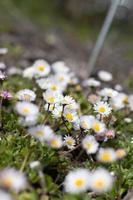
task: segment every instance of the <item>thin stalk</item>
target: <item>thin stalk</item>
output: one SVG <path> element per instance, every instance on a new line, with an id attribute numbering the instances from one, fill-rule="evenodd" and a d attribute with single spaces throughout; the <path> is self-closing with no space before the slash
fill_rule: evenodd
<path id="1" fill-rule="evenodd" d="M 41 186 L 43 190 L 43 193 L 46 194 L 45 185 L 46 185 L 45 182 L 45 177 L 42 171 L 42 170 L 39 169 L 38 172 L 39 177 Z"/>
<path id="2" fill-rule="evenodd" d="M 26 155 L 23 162 L 22 163 L 20 170 L 20 172 L 23 172 L 26 166 L 30 153 L 30 150 Z"/>

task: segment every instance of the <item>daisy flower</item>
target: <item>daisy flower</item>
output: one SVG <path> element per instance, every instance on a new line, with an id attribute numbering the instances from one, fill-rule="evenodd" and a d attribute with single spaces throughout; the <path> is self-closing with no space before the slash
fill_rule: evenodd
<path id="1" fill-rule="evenodd" d="M 119 159 L 119 160 L 125 157 L 126 156 L 126 152 L 125 149 L 117 149 L 116 152 L 117 159 Z"/>
<path id="2" fill-rule="evenodd" d="M 69 149 L 73 149 L 76 143 L 75 139 L 73 137 L 69 136 L 65 136 L 64 139 L 64 146 L 65 144 L 68 148 Z"/>
<path id="3" fill-rule="evenodd" d="M 41 79 L 37 79 L 36 82 L 40 88 L 44 90 L 48 89 L 48 86 L 50 82 L 50 79 L 48 78 L 39 78 Z"/>
<path id="4" fill-rule="evenodd" d="M 65 106 L 65 108 L 71 110 L 75 110 L 75 111 L 79 109 L 80 107 L 80 105 L 76 102 L 73 103 Z"/>
<path id="5" fill-rule="evenodd" d="M 92 87 L 99 87 L 101 85 L 100 81 L 97 80 L 93 78 L 89 78 L 91 79 L 88 79 L 84 81 L 83 81 L 82 85 L 84 86 L 82 87 L 89 87 L 87 86 Z"/>
<path id="6" fill-rule="evenodd" d="M 38 77 L 42 77 L 47 76 L 50 72 L 51 68 L 50 70 L 50 65 L 44 60 L 36 60 L 33 65 L 32 67 L 35 69 L 35 73 Z"/>
<path id="7" fill-rule="evenodd" d="M 111 73 L 107 71 L 103 70 L 100 70 L 98 73 L 98 75 L 99 79 L 105 82 L 109 82 L 112 81 L 113 77 Z"/>
<path id="8" fill-rule="evenodd" d="M 48 89 L 54 92 L 57 92 L 55 91 L 62 93 L 64 89 L 65 88 L 61 87 L 61 85 L 56 81 L 51 81 L 48 85 Z"/>
<path id="9" fill-rule="evenodd" d="M 52 112 L 52 116 L 56 119 L 60 118 L 62 115 L 63 107 L 59 105 L 57 107 L 56 105 Z"/>
<path id="10" fill-rule="evenodd" d="M 70 78 L 69 74 L 65 74 L 59 73 L 55 75 L 55 79 L 61 86 L 66 87 L 70 80 Z"/>
<path id="11" fill-rule="evenodd" d="M 18 122 L 20 122 L 18 123 L 25 127 L 28 127 L 36 125 L 36 124 L 38 120 L 38 115 L 31 115 L 24 118 L 24 117 L 19 118 Z"/>
<path id="12" fill-rule="evenodd" d="M 23 77 L 25 78 L 32 79 L 35 75 L 35 68 L 31 67 L 26 68 L 23 72 Z"/>
<path id="13" fill-rule="evenodd" d="M 80 168 L 82 169 L 77 169 L 69 172 L 67 176 L 65 177 L 64 186 L 66 192 L 72 194 L 78 194 L 84 192 L 85 192 L 89 189 L 90 179 L 90 174 L 88 170 L 84 169 Z"/>
<path id="14" fill-rule="evenodd" d="M 18 113 L 19 114 L 26 117 L 27 116 L 28 116 L 35 115 L 33 116 L 38 115 L 39 111 L 39 110 L 38 106 L 32 103 L 28 102 L 18 102 L 17 101 L 16 106 L 15 108 Z"/>
<path id="15" fill-rule="evenodd" d="M 100 148 L 97 156 L 98 161 L 105 163 L 110 163 L 116 161 L 116 159 L 117 159 L 115 150 L 112 148 Z"/>
<path id="16" fill-rule="evenodd" d="M 49 141 L 53 136 L 54 134 L 52 129 L 48 126 L 40 125 L 38 125 L 34 127 L 28 129 L 28 133 L 32 136 L 39 140 L 41 142 L 45 141 Z"/>
<path id="17" fill-rule="evenodd" d="M 25 177 L 24 174 L 23 174 L 19 171 L 18 171 L 13 168 L 7 168 L 3 170 L 0 173 L 0 183 L 4 188 L 8 189 L 12 189 L 16 191 L 17 192 L 18 192 L 25 189 L 27 185 L 27 182 Z"/>
<path id="18" fill-rule="evenodd" d="M 43 97 L 45 101 L 49 104 L 53 104 L 61 102 L 63 98 L 63 95 L 59 93 L 61 92 L 55 92 L 48 90 L 44 93 L 43 92 Z"/>
<path id="19" fill-rule="evenodd" d="M 97 103 L 94 105 L 94 108 L 95 112 L 96 112 L 102 115 L 103 116 L 107 116 L 111 113 L 112 109 L 108 103 L 106 102 L 101 101 Z"/>
<path id="20" fill-rule="evenodd" d="M 92 128 L 92 125 L 95 119 L 95 117 L 91 115 L 84 115 L 80 117 L 80 124 L 81 128 L 86 129 L 84 130 L 88 130 Z"/>
<path id="21" fill-rule="evenodd" d="M 82 145 L 85 150 L 86 150 L 87 154 L 92 154 L 96 153 L 96 152 L 98 149 L 99 144 L 96 140 L 94 136 L 86 136 L 82 141 Z"/>
<path id="22" fill-rule="evenodd" d="M 118 95 L 118 92 L 117 91 L 112 89 L 113 88 L 105 88 L 101 90 L 97 93 L 101 96 L 108 97 L 112 98 Z"/>
<path id="23" fill-rule="evenodd" d="M 106 128 L 104 123 L 97 120 L 94 120 L 92 126 L 93 131 L 96 133 L 101 133 L 105 132 Z"/>
<path id="24" fill-rule="evenodd" d="M 66 66 L 65 62 L 61 61 L 58 61 L 52 64 L 52 68 L 55 73 L 68 73 L 70 69 Z"/>
<path id="25" fill-rule="evenodd" d="M 29 89 L 26 89 L 18 91 L 16 95 L 18 100 L 25 101 L 29 101 L 27 102 L 34 101 L 35 101 L 36 97 L 36 96 L 35 92 Z"/>
<path id="26" fill-rule="evenodd" d="M 75 100 L 73 99 L 74 98 L 68 95 L 67 95 L 65 96 L 64 96 L 61 102 L 62 105 L 67 105 L 75 103 Z"/>
<path id="27" fill-rule="evenodd" d="M 129 100 L 128 94 L 127 96 L 125 93 L 119 93 L 118 95 L 111 99 L 111 104 L 114 109 L 117 110 L 124 108 L 127 104 L 128 106 Z"/>
<path id="28" fill-rule="evenodd" d="M 90 181 L 90 184 L 91 190 L 97 193 L 103 193 L 108 191 L 111 190 L 111 189 L 113 185 L 114 179 L 108 171 L 104 169 L 100 168 L 101 169 L 98 169 L 93 172 L 92 173 Z"/>
<path id="29" fill-rule="evenodd" d="M 49 141 L 48 143 L 50 147 L 55 148 L 53 149 L 58 149 L 62 147 L 63 145 L 62 137 L 57 135 L 53 135 L 53 136 Z"/>
<path id="30" fill-rule="evenodd" d="M 13 200 L 11 196 L 11 195 L 4 191 L 0 190 L 0 199 L 3 200 Z"/>
<path id="31" fill-rule="evenodd" d="M 66 121 L 73 123 L 77 121 L 78 117 L 77 112 L 72 110 L 68 109 L 65 108 L 63 114 L 64 117 Z"/>

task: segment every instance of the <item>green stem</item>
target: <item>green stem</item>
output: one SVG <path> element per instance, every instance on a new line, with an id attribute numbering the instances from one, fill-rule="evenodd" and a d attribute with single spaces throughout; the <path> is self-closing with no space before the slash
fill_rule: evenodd
<path id="1" fill-rule="evenodd" d="M 30 153 L 30 150 L 26 155 L 23 162 L 22 163 L 20 170 L 22 172 L 23 172 L 26 166 Z"/>

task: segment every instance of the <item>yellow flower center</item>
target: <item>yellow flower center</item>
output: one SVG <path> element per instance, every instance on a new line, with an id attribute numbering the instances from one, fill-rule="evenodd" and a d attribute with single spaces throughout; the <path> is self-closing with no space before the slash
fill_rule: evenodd
<path id="1" fill-rule="evenodd" d="M 29 113 L 29 109 L 28 108 L 24 108 L 23 111 L 24 114 L 28 114 Z"/>
<path id="2" fill-rule="evenodd" d="M 106 111 L 105 107 L 101 106 L 99 109 L 100 114 L 101 113 L 104 113 Z"/>
<path id="3" fill-rule="evenodd" d="M 54 91 L 58 90 L 57 89 L 57 87 L 58 86 L 55 85 L 51 86 L 51 89 Z"/>
<path id="4" fill-rule="evenodd" d="M 100 125 L 97 123 L 93 125 L 93 128 L 95 132 L 99 132 L 100 130 Z"/>
<path id="5" fill-rule="evenodd" d="M 107 162 L 111 161 L 111 156 L 109 152 L 103 152 L 101 156 L 101 161 Z"/>
<path id="6" fill-rule="evenodd" d="M 44 132 L 42 131 L 37 131 L 36 134 L 39 138 L 40 137 L 44 136 Z"/>
<path id="7" fill-rule="evenodd" d="M 92 148 L 92 144 L 90 143 L 86 143 L 85 146 L 87 149 L 91 149 Z"/>
<path id="8" fill-rule="evenodd" d="M 45 67 L 43 66 L 38 66 L 38 68 L 37 69 L 42 72 L 45 71 Z"/>
<path id="9" fill-rule="evenodd" d="M 128 96 L 124 98 L 123 101 L 124 104 L 128 104 L 129 103 Z"/>
<path id="10" fill-rule="evenodd" d="M 59 79 L 60 82 L 63 82 L 64 81 L 64 77 L 62 75 Z"/>
<path id="11" fill-rule="evenodd" d="M 73 115 L 69 113 L 67 115 L 66 113 L 66 118 L 68 121 L 72 121 L 73 119 Z"/>
<path id="12" fill-rule="evenodd" d="M 68 139 L 66 142 L 67 144 L 71 146 L 72 144 L 73 146 L 73 140 L 72 139 Z"/>
<path id="13" fill-rule="evenodd" d="M 99 179 L 94 183 L 96 184 L 94 184 L 97 189 L 103 189 L 105 185 L 105 183 L 103 179 Z"/>
<path id="14" fill-rule="evenodd" d="M 12 186 L 12 182 L 13 182 L 11 178 L 8 178 L 4 180 L 3 183 L 6 188 L 10 188 Z"/>
<path id="15" fill-rule="evenodd" d="M 75 182 L 75 186 L 78 188 L 80 188 L 84 186 L 85 182 L 83 179 L 77 179 Z"/>
<path id="16" fill-rule="evenodd" d="M 49 97 L 48 100 L 49 103 L 55 103 L 55 98 L 53 97 Z"/>
<path id="17" fill-rule="evenodd" d="M 51 146 L 57 148 L 58 148 L 59 144 L 57 140 L 56 139 L 52 139 L 50 142 Z"/>
<path id="18" fill-rule="evenodd" d="M 84 121 L 82 123 L 83 128 L 88 128 L 88 123 Z"/>

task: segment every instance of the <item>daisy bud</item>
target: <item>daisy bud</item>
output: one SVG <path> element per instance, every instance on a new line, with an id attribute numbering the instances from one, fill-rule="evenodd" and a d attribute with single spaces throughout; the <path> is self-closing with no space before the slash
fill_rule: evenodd
<path id="1" fill-rule="evenodd" d="M 40 162 L 38 161 L 34 161 L 29 164 L 29 165 L 31 169 L 36 169 L 40 167 Z"/>
<path id="2" fill-rule="evenodd" d="M 0 94 L 1 97 L 5 100 L 10 100 L 12 97 L 11 93 L 7 91 L 2 91 Z"/>
<path id="3" fill-rule="evenodd" d="M 126 155 L 126 151 L 123 149 L 117 149 L 116 152 L 117 159 L 119 159 L 119 160 L 125 157 Z"/>
<path id="4" fill-rule="evenodd" d="M 115 133 L 114 130 L 108 130 L 105 132 L 105 136 L 108 138 L 106 139 L 113 139 L 115 137 Z"/>

